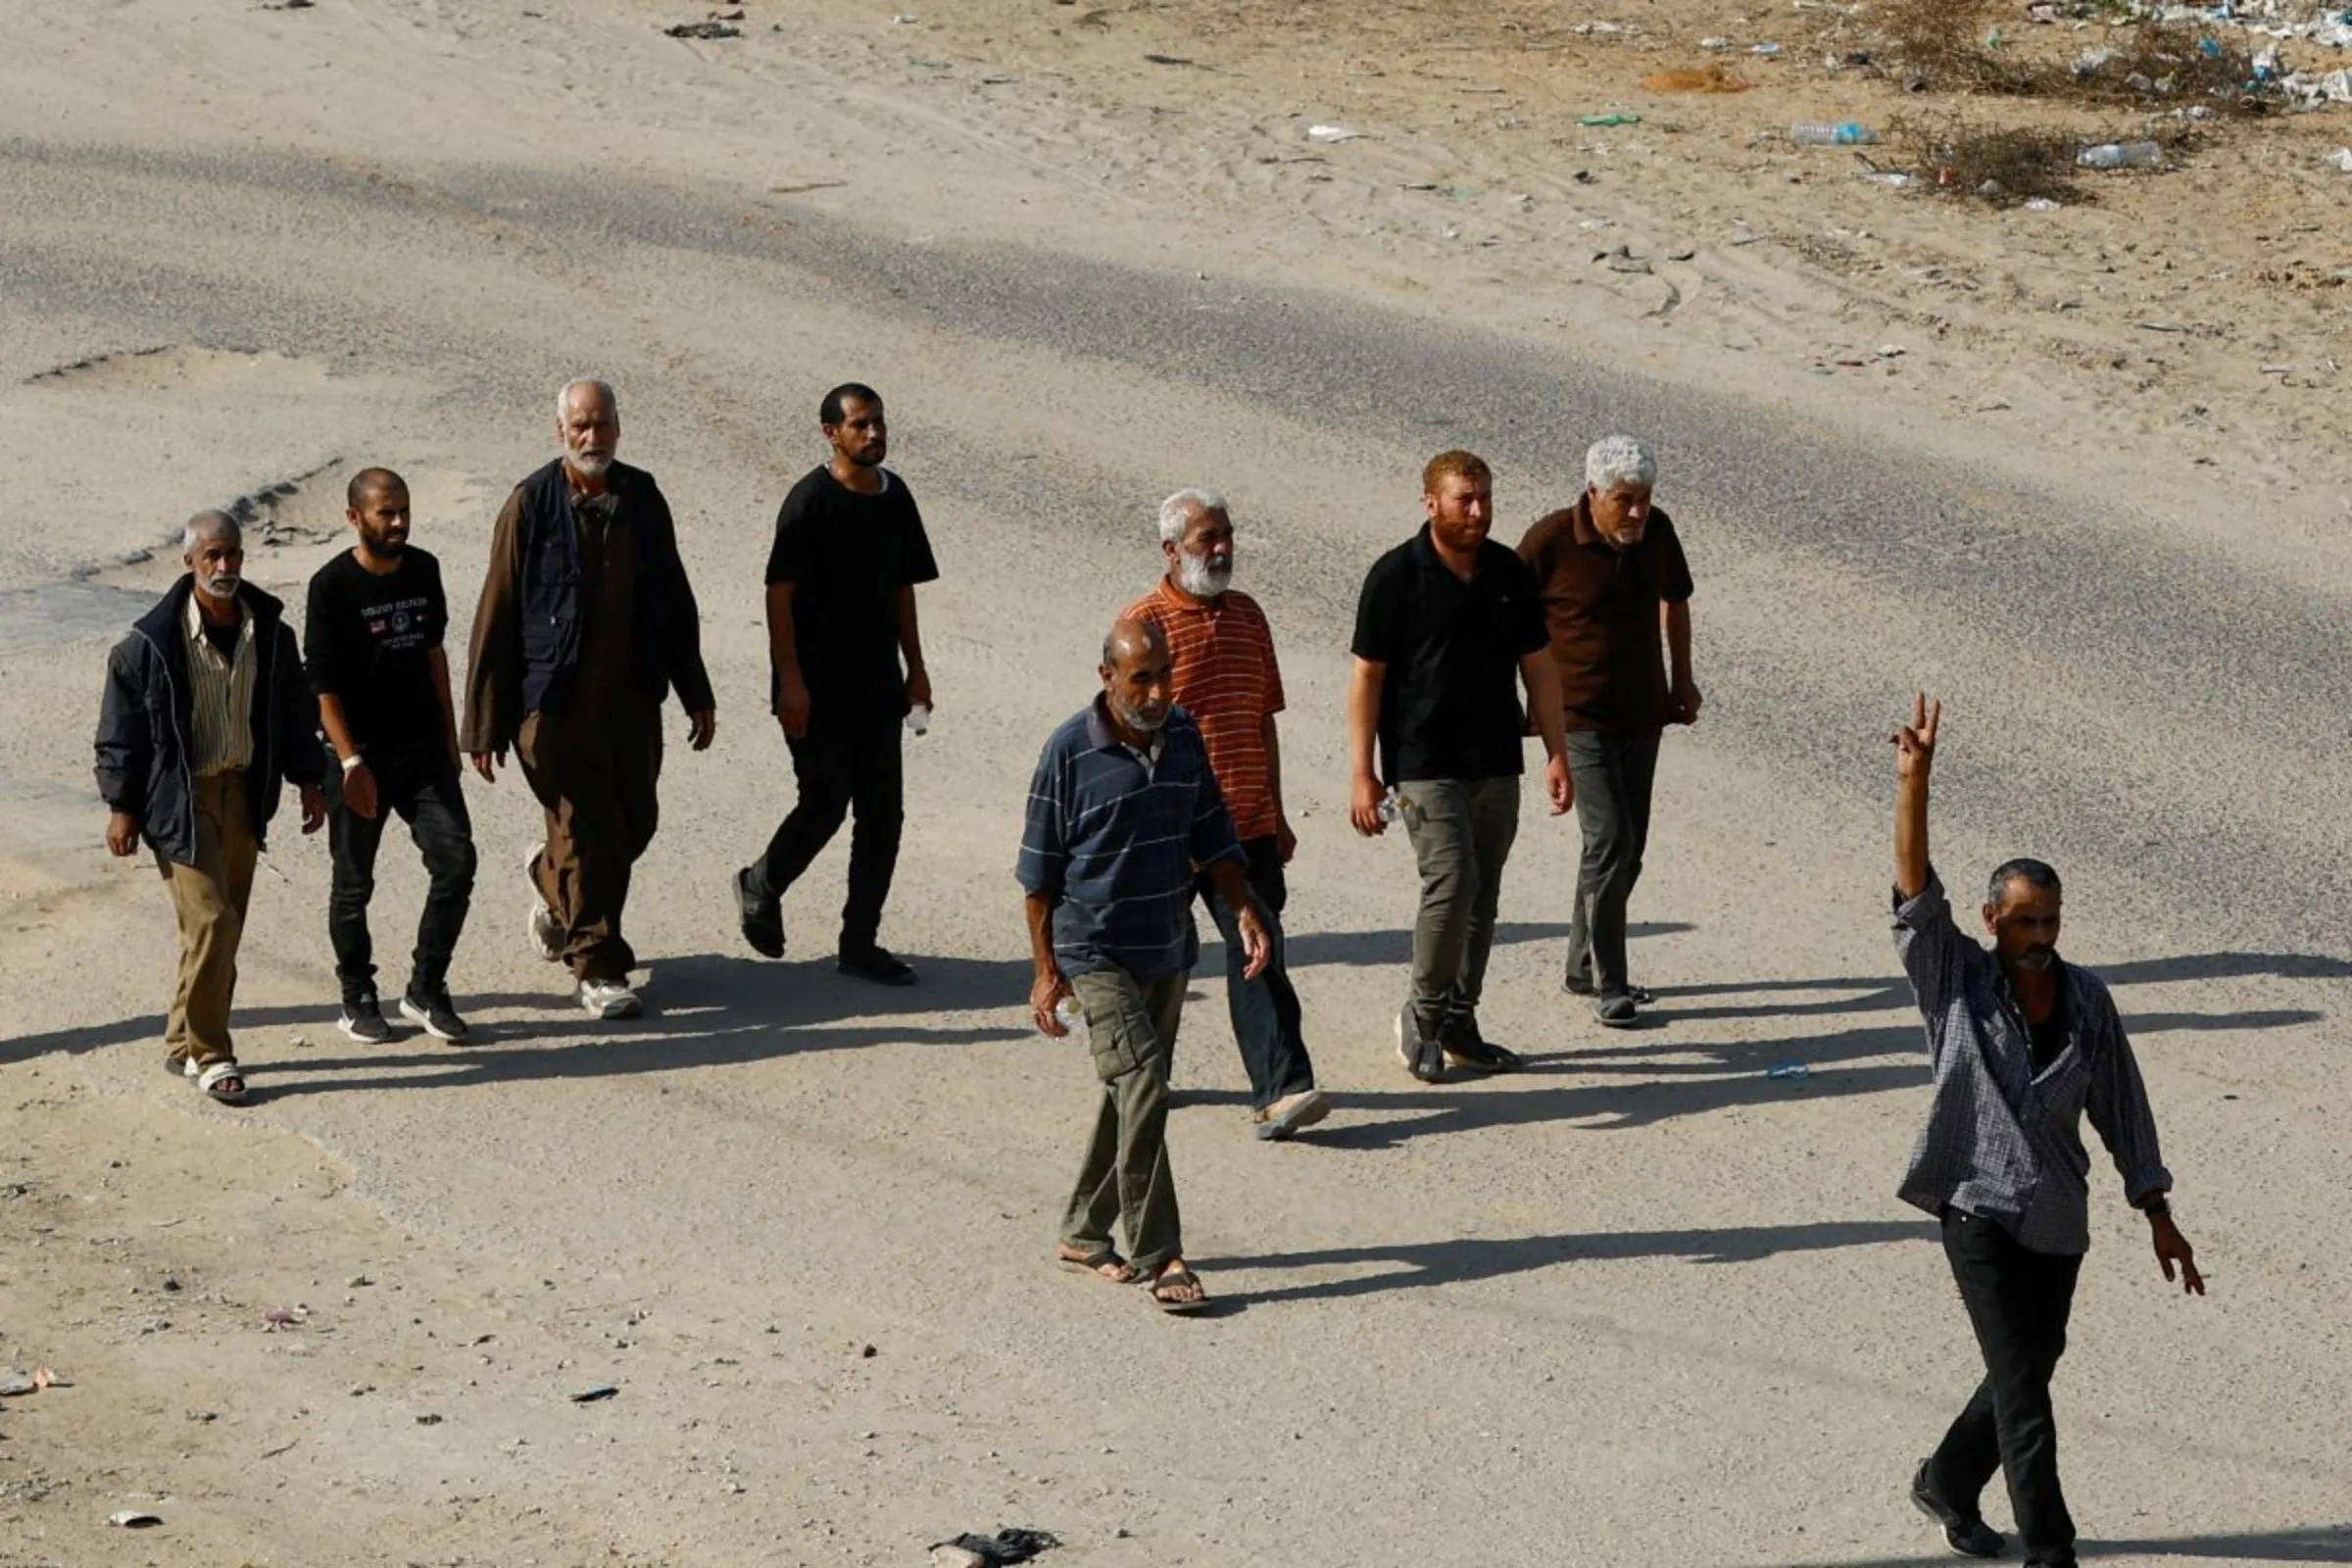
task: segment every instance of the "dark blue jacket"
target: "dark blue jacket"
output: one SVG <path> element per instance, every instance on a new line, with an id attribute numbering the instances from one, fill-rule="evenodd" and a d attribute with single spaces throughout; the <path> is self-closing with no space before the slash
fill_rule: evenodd
<path id="1" fill-rule="evenodd" d="M 571 701 L 582 651 L 581 555 L 567 480 L 559 458 L 518 484 L 499 521 L 473 630 L 462 749 L 470 752 L 501 752 L 512 745 L 527 712 L 563 712 Z M 673 688 L 689 712 L 715 706 L 700 648 L 699 610 L 678 554 L 673 517 L 651 473 L 615 462 L 606 482 L 630 520 L 635 580 L 635 655 L 642 688 L 657 704 Z"/>
<path id="2" fill-rule="evenodd" d="M 191 697 L 184 621 L 194 577 L 186 573 L 110 653 L 95 746 L 97 789 L 109 808 L 134 816 L 148 844 L 170 860 L 192 865 L 196 858 Z M 251 713 L 253 753 L 246 774 L 251 826 L 257 844 L 263 844 L 285 781 L 312 787 L 321 783 L 324 751 L 312 739 L 318 710 L 305 681 L 294 632 L 284 624 L 281 602 L 248 583 L 237 590 L 244 612 L 254 618 L 256 664 Z"/>

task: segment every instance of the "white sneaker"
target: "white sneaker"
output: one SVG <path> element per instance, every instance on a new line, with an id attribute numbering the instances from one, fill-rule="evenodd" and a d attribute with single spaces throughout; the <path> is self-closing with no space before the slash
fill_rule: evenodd
<path id="1" fill-rule="evenodd" d="M 539 888 L 537 868 L 545 848 L 544 844 L 526 853 L 524 871 L 533 891 L 527 925 L 529 938 L 538 956 L 544 961 L 555 962 L 562 958 L 564 946 L 563 934 Z"/>
<path id="2" fill-rule="evenodd" d="M 641 999 L 624 983 L 606 980 L 583 980 L 579 985 L 576 998 L 584 1010 L 593 1017 L 605 1020 L 632 1018 L 639 1016 L 642 1010 Z"/>

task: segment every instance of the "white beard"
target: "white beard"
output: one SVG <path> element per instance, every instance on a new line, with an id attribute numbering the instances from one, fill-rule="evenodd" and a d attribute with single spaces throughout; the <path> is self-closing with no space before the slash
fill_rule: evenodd
<path id="1" fill-rule="evenodd" d="M 1235 570 L 1230 564 L 1221 569 L 1210 566 L 1206 559 L 1186 552 L 1180 554 L 1178 584 L 1187 593 L 1197 598 L 1206 599 L 1219 597 L 1229 589 Z"/>
<path id="2" fill-rule="evenodd" d="M 602 479 L 608 474 L 612 461 L 612 457 L 590 458 L 567 449 L 565 456 L 571 467 L 583 477 L 591 479 Z"/>

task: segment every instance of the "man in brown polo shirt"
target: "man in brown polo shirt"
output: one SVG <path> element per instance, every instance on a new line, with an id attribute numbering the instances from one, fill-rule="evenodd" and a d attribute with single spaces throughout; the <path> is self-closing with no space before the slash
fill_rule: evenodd
<path id="1" fill-rule="evenodd" d="M 1595 1019 L 1611 1027 L 1631 1027 L 1650 994 L 1629 981 L 1626 951 L 1628 904 L 1642 867 L 1660 735 L 1666 723 L 1694 723 L 1702 700 L 1690 673 L 1690 570 L 1672 522 L 1650 500 L 1657 468 L 1650 453 L 1631 436 L 1612 436 L 1595 443 L 1587 455 L 1587 492 L 1571 507 L 1548 514 L 1528 531 L 1518 551 L 1540 579 L 1551 650 L 1560 672 L 1567 747 L 1584 843 L 1564 984 L 1569 993 L 1591 997 Z"/>

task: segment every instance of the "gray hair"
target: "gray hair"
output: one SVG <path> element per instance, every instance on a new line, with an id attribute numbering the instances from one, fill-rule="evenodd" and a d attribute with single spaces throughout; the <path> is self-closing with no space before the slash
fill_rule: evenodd
<path id="1" fill-rule="evenodd" d="M 1159 537 L 1163 543 L 1180 543 L 1190 528 L 1190 515 L 1195 510 L 1230 515 L 1228 505 L 1220 493 L 1205 487 L 1188 487 L 1171 495 L 1160 503 L 1157 514 Z"/>
<path id="2" fill-rule="evenodd" d="M 182 541 L 183 554 L 194 549 L 200 541 L 220 534 L 232 535 L 241 539 L 242 527 L 238 520 L 226 511 L 207 510 L 192 515 L 183 526 Z"/>
<path id="3" fill-rule="evenodd" d="M 616 420 L 619 414 L 617 395 L 611 383 L 602 379 L 582 377 L 566 381 L 559 392 L 557 407 L 558 420 L 562 423 L 568 416 L 570 398 L 575 391 L 582 388 L 592 389 L 599 393 Z"/>
<path id="4" fill-rule="evenodd" d="M 1627 435 L 1611 435 L 1596 442 L 1589 449 L 1586 461 L 1586 477 L 1589 488 L 1603 493 L 1627 489 L 1648 490 L 1654 486 L 1657 470 L 1655 458 L 1640 440 Z"/>

